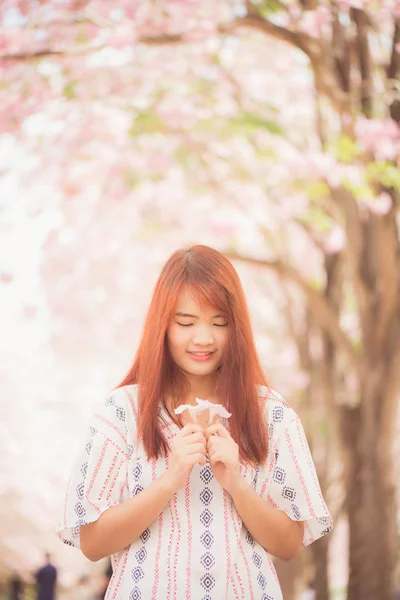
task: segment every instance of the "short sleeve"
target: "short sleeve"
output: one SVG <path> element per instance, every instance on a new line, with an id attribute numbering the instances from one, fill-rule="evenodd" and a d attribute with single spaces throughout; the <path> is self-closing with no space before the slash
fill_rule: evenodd
<path id="1" fill-rule="evenodd" d="M 305 522 L 303 546 L 306 546 L 329 532 L 332 528 L 332 519 L 323 498 L 314 464 L 300 419 L 296 416 L 288 425 L 281 430 L 279 437 L 275 440 L 270 440 L 270 458 L 265 470 L 261 470 L 260 494 L 269 502 L 277 508 L 285 512 L 292 520 Z"/>
<path id="2" fill-rule="evenodd" d="M 128 441 L 132 434 L 128 429 L 128 417 L 129 403 L 123 390 L 117 390 L 100 402 L 96 408 L 86 435 L 77 453 L 68 482 L 61 519 L 57 528 L 57 534 L 64 543 L 80 548 L 80 527 L 84 525 L 95 521 L 109 508 L 129 498 L 128 483 L 128 463 L 130 447 Z"/>

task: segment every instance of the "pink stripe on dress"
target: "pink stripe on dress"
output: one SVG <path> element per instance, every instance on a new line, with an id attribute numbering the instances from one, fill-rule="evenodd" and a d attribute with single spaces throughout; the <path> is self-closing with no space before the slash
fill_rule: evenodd
<path id="1" fill-rule="evenodd" d="M 170 501 L 168 506 L 171 518 L 171 527 L 169 535 L 168 546 L 168 552 L 167 575 L 167 599 L 169 600 L 171 596 L 171 589 L 172 585 L 171 570 L 172 547 L 172 543 L 174 538 L 175 525 L 175 521 L 172 509 L 172 505 Z M 168 458 L 166 455 L 165 460 L 165 470 L 169 469 L 168 468 Z"/>
<path id="2" fill-rule="evenodd" d="M 157 591 L 159 580 L 159 559 L 160 555 L 162 538 L 163 520 L 163 512 L 161 512 L 158 518 L 158 533 L 157 531 L 158 539 L 157 548 L 155 560 L 155 569 L 153 586 L 152 591 L 152 599 L 155 599 L 157 596 Z M 151 461 L 152 463 L 152 481 L 156 480 L 156 459 L 153 457 Z"/>
<path id="3" fill-rule="evenodd" d="M 177 541 L 175 546 L 174 559 L 173 567 L 174 569 L 174 599 L 177 598 L 177 577 L 178 565 L 179 549 L 181 537 L 181 528 L 179 516 L 177 508 L 177 498 L 175 493 L 172 500 L 172 504 L 174 509 L 174 514 L 176 515 L 177 529 Z"/>
<path id="4" fill-rule="evenodd" d="M 227 551 L 227 562 L 226 585 L 226 596 L 228 599 L 229 585 L 230 580 L 234 589 L 235 597 L 237 599 L 239 598 L 235 584 L 233 578 L 231 574 L 231 555 L 229 535 L 229 530 L 228 499 L 228 494 L 226 490 L 223 491 L 224 499 L 224 519 L 225 539 L 225 543 Z"/>
<path id="5" fill-rule="evenodd" d="M 191 560 L 192 538 L 192 530 L 190 510 L 190 497 L 191 493 L 190 486 L 190 479 L 189 479 L 185 488 L 185 505 L 187 517 L 187 538 L 188 554 L 188 558 L 186 568 L 186 594 L 185 596 L 186 600 L 190 600 L 191 596 Z"/>
<path id="6" fill-rule="evenodd" d="M 240 531 L 241 527 L 238 521 L 239 517 L 234 507 L 233 502 L 231 502 L 231 515 L 232 521 L 235 531 L 236 537 L 236 541 L 239 546 L 241 546 L 240 535 Z M 237 563 L 235 560 L 234 566 L 235 574 L 239 584 L 241 591 L 242 598 L 246 597 L 245 596 L 244 588 L 242 582 L 238 569 Z"/>

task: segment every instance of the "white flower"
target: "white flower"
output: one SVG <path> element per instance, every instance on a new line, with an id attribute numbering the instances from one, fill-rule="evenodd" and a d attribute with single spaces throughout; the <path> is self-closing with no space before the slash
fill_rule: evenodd
<path id="1" fill-rule="evenodd" d="M 206 410 L 210 411 L 209 417 L 208 424 L 211 424 L 215 415 L 224 418 L 228 418 L 232 415 L 225 408 L 222 404 L 215 404 L 207 400 L 204 400 L 196 397 L 197 406 L 187 404 L 181 405 L 174 410 L 175 414 L 181 414 L 187 409 L 193 421 L 197 422 L 196 415 Z"/>

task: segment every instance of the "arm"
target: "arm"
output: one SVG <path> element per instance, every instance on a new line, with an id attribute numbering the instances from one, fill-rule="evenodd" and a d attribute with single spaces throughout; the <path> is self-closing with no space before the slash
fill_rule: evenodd
<path id="1" fill-rule="evenodd" d="M 137 495 L 105 511 L 97 521 L 82 526 L 80 534 L 82 552 L 90 561 L 97 561 L 119 551 L 128 546 L 141 535 L 146 528 L 156 519 L 168 503 L 176 491 L 170 482 L 169 478 L 166 473 L 154 481 L 144 490 Z"/>
<path id="2" fill-rule="evenodd" d="M 167 471 L 137 495 L 108 509 L 95 522 L 80 526 L 80 533 L 81 549 L 85 556 L 93 562 L 122 550 L 138 538 L 146 528 L 150 526 L 169 502 L 177 490 L 185 486 L 194 464 L 205 464 L 206 445 L 205 440 L 201 427 L 196 424 L 188 424 L 180 431 L 173 442 L 169 458 L 170 465 Z"/>
<path id="3" fill-rule="evenodd" d="M 298 555 L 302 547 L 304 528 L 304 523 L 291 520 L 283 511 L 273 507 L 260 497 L 243 478 L 239 473 L 237 479 L 233 484 L 230 493 L 237 510 L 242 520 L 253 537 L 267 552 L 283 560 L 290 560 Z"/>
<path id="4" fill-rule="evenodd" d="M 304 530 L 304 523 L 292 520 L 285 512 L 273 507 L 256 493 L 240 474 L 239 467 L 239 451 L 238 446 L 224 427 L 220 423 L 209 427 L 206 432 L 207 446 L 212 470 L 215 477 L 220 484 L 231 496 L 238 512 L 242 520 L 253 537 L 267 552 L 283 560 L 289 560 L 295 557 L 301 550 Z"/>

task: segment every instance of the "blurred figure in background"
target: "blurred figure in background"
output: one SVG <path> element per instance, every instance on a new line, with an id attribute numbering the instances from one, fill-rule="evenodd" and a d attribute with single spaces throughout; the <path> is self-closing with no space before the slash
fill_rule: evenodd
<path id="1" fill-rule="evenodd" d="M 37 590 L 37 600 L 55 600 L 55 589 L 57 577 L 57 571 L 54 565 L 51 564 L 51 557 L 49 553 L 46 553 L 46 564 L 38 570 L 36 574 Z"/>
<path id="2" fill-rule="evenodd" d="M 23 600 L 24 596 L 24 586 L 23 582 L 18 574 L 15 571 L 10 578 L 9 587 L 9 600 Z"/>

